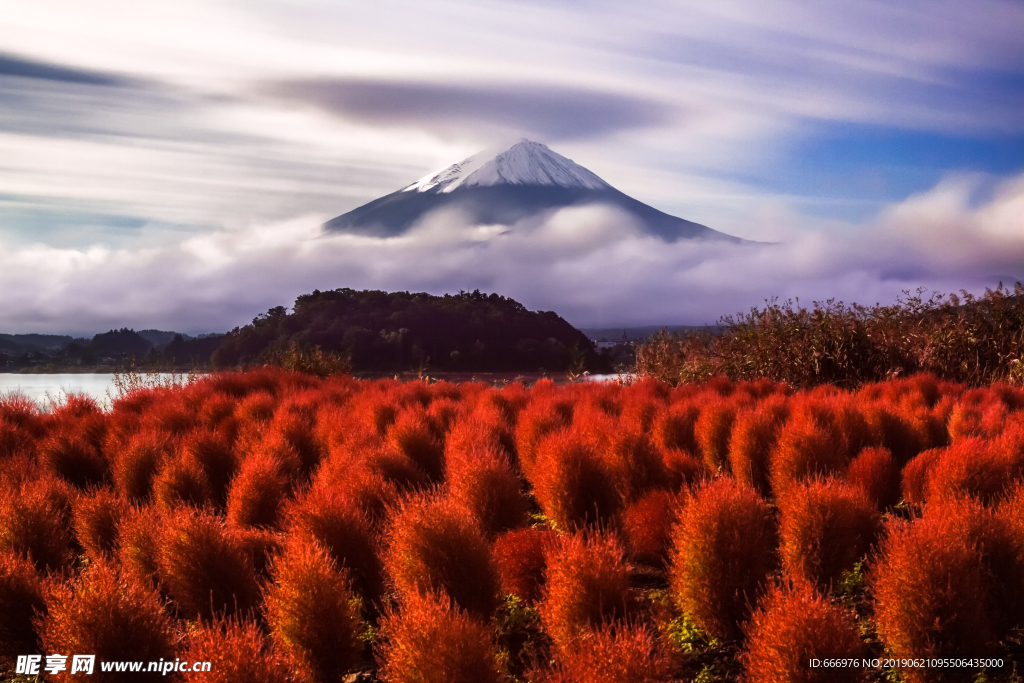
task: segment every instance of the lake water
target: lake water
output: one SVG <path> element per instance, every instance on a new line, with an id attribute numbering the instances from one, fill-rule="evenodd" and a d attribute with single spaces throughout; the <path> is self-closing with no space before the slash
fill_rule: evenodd
<path id="1" fill-rule="evenodd" d="M 38 402 L 44 409 L 49 407 L 50 403 L 48 396 L 58 400 L 64 397 L 66 393 L 83 393 L 93 397 L 104 407 L 109 407 L 110 400 L 108 394 L 116 394 L 113 382 L 113 374 L 30 374 L 0 373 L 0 396 L 12 393 L 21 393 Z"/>

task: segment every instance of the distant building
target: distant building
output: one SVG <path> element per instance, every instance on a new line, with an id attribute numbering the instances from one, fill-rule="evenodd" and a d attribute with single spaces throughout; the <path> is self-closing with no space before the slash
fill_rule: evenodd
<path id="1" fill-rule="evenodd" d="M 598 350 L 602 349 L 613 348 L 620 346 L 627 346 L 633 343 L 628 338 L 624 329 L 621 339 L 611 340 L 599 340 L 595 341 Z"/>

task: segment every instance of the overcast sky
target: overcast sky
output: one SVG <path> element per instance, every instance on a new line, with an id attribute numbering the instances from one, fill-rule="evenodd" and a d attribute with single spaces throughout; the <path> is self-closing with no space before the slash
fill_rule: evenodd
<path id="1" fill-rule="evenodd" d="M 576 325 L 706 323 L 774 296 L 889 303 L 903 288 L 972 289 L 1024 277 L 1024 4 L 1016 1 L 679 2 L 288 2 L 0 0 L 0 332 L 95 332 L 122 326 L 199 332 L 227 330 L 315 288 L 413 289 L 439 293 L 478 288 L 513 296 L 532 309 L 554 309 Z M 571 209 L 488 240 L 452 216 L 433 216 L 407 236 L 388 240 L 321 235 L 321 223 L 486 147 L 521 136 L 543 142 L 632 196 L 665 211 L 741 237 L 778 245 L 754 248 L 688 243 L 666 246 L 640 234 L 614 212 Z"/>

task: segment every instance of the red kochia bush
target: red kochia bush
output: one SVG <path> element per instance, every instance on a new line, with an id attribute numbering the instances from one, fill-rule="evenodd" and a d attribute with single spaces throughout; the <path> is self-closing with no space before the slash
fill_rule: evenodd
<path id="1" fill-rule="evenodd" d="M 528 471 L 537 501 L 548 518 L 560 529 L 569 530 L 612 519 L 621 508 L 621 496 L 616 490 L 611 472 L 599 454 L 597 446 L 588 436 L 575 430 L 563 430 L 549 435 L 541 441 L 534 466 Z"/>
<path id="2" fill-rule="evenodd" d="M 198 672 L 188 671 L 182 674 L 182 683 L 237 683 L 241 681 L 248 683 L 289 683 L 295 680 L 286 661 L 272 646 L 257 624 L 251 620 L 219 619 L 212 623 L 201 623 L 189 633 L 184 660 L 192 662 L 211 662 L 210 671 Z"/>
<path id="3" fill-rule="evenodd" d="M 344 492 L 334 488 L 319 487 L 311 490 L 288 507 L 285 514 L 287 531 L 295 537 L 318 542 L 330 555 L 339 567 L 345 567 L 352 579 L 354 587 L 358 593 L 371 601 L 378 600 L 382 593 L 382 570 L 379 558 L 376 539 L 370 519 Z"/>
<path id="4" fill-rule="evenodd" d="M 665 486 L 668 481 L 668 472 L 663 454 L 654 444 L 649 434 L 635 426 L 621 421 L 612 427 L 607 446 L 604 451 L 604 459 L 613 475 L 617 490 L 626 502 L 635 501 L 652 489 Z"/>
<path id="5" fill-rule="evenodd" d="M 641 624 L 617 624 L 611 627 L 600 629 L 577 641 L 571 649 L 561 655 L 560 660 L 569 679 L 574 683 L 662 683 L 670 680 L 672 661 L 665 643 L 648 627 Z"/>
<path id="6" fill-rule="evenodd" d="M 503 452 L 497 446 L 480 444 L 482 447 L 465 449 L 452 453 L 447 460 L 446 476 L 448 494 L 476 518 L 485 532 L 491 534 L 522 526 L 526 523 L 529 510 L 527 501 L 521 491 L 523 484 L 512 468 Z"/>
<path id="7" fill-rule="evenodd" d="M 171 621 L 162 610 L 158 594 L 133 576 L 120 573 L 106 562 L 101 561 L 92 564 L 77 578 L 69 582 L 55 582 L 50 584 L 46 598 L 48 614 L 36 622 L 45 653 L 95 654 L 97 661 L 91 680 L 112 682 L 124 679 L 124 673 L 105 673 L 100 670 L 99 661 L 156 661 L 162 658 L 172 660 L 175 656 L 175 641 Z"/>
<path id="8" fill-rule="evenodd" d="M 975 437 L 956 440 L 935 460 L 926 476 L 925 497 L 928 502 L 943 500 L 965 496 L 972 496 L 984 503 L 989 503 L 1002 496 L 1013 483 L 1013 462 L 992 442 Z"/>
<path id="9" fill-rule="evenodd" d="M 37 653 L 36 635 L 32 621 L 36 612 L 42 612 L 45 607 L 42 584 L 31 561 L 8 551 L 0 553 L 0 612 L 3 616 L 0 620 L 0 671 L 13 667 L 18 655 Z"/>
<path id="10" fill-rule="evenodd" d="M 927 505 L 923 517 L 911 523 L 892 522 L 871 578 L 876 604 L 876 617 L 879 634 L 894 657 L 950 657 L 966 655 L 982 656 L 996 651 L 998 644 L 1021 619 L 1024 608 L 1021 597 L 1020 577 L 1024 572 L 1019 543 L 1003 518 L 980 506 L 976 501 L 960 500 Z M 961 679 L 942 675 L 945 670 L 911 668 L 901 671 L 905 678 L 913 683 Z"/>
<path id="11" fill-rule="evenodd" d="M 157 504 L 164 509 L 171 509 L 178 505 L 184 505 L 202 506 L 207 504 L 211 497 L 210 487 L 205 474 L 198 464 L 190 460 L 175 459 L 167 461 L 153 482 L 153 496 Z"/>
<path id="12" fill-rule="evenodd" d="M 314 683 L 336 683 L 359 663 L 363 648 L 358 636 L 360 628 L 359 609 L 346 571 L 338 567 L 323 548 L 316 543 L 294 542 L 287 546 L 274 562 L 272 570 L 272 583 L 266 591 L 267 618 L 273 637 L 302 680 Z"/>
<path id="13" fill-rule="evenodd" d="M 839 582 L 844 572 L 852 569 L 857 561 L 865 556 L 881 530 L 881 518 L 875 506 L 861 490 L 832 479 L 814 481 L 790 487 L 785 498 L 780 502 L 781 514 L 781 552 L 783 564 L 790 577 L 799 582 L 809 583 L 817 589 L 826 591 Z"/>
<path id="14" fill-rule="evenodd" d="M 540 607 L 542 624 L 560 652 L 568 652 L 579 638 L 585 637 L 600 626 L 626 617 L 629 604 L 629 572 L 623 549 L 617 540 L 609 534 L 593 532 L 580 532 L 561 538 L 546 549 L 547 576 L 544 594 Z"/>
<path id="15" fill-rule="evenodd" d="M 170 449 L 170 445 L 166 436 L 151 429 L 147 429 L 131 436 L 124 449 L 111 454 L 114 482 L 119 492 L 127 499 L 134 502 L 145 502 L 151 494 L 152 482 Z"/>
<path id="16" fill-rule="evenodd" d="M 507 595 L 511 594 L 527 602 L 535 602 L 540 596 L 540 592 L 544 582 L 545 558 L 545 548 L 557 539 L 556 533 L 548 529 L 530 528 L 508 531 L 498 535 L 493 544 L 492 553 L 502 593 Z"/>
<path id="17" fill-rule="evenodd" d="M 867 680 L 865 669 L 858 667 L 828 669 L 809 667 L 809 659 L 817 657 L 842 657 L 859 659 L 868 655 L 859 635 L 855 615 L 819 595 L 807 584 L 790 588 L 775 588 L 768 593 L 746 629 L 748 648 L 743 658 L 746 674 L 743 680 L 749 683 L 859 683 Z"/>
<path id="18" fill-rule="evenodd" d="M 888 449 L 884 447 L 869 447 L 864 449 L 851 462 L 846 474 L 846 480 L 850 485 L 859 489 L 881 510 L 897 504 L 900 498 L 900 472 L 898 464 Z"/>
<path id="19" fill-rule="evenodd" d="M 227 439 L 222 433 L 207 429 L 197 429 L 183 437 L 181 448 L 183 462 L 196 464 L 205 475 L 209 486 L 212 501 L 219 505 L 225 505 L 228 487 L 238 468 L 238 462 Z"/>
<path id="20" fill-rule="evenodd" d="M 110 489 L 103 488 L 80 495 L 73 504 L 74 527 L 77 538 L 80 544 L 94 560 L 109 555 L 116 549 L 117 535 L 117 525 L 128 512 L 128 505 Z"/>
<path id="21" fill-rule="evenodd" d="M 531 402 L 519 413 L 515 436 L 517 452 L 521 469 L 529 478 L 537 456 L 537 447 L 546 435 L 569 426 L 572 422 L 575 404 L 571 398 L 556 400 L 552 389 L 545 390 L 553 393 L 543 394 L 544 388 L 539 381 L 531 390 Z"/>
<path id="22" fill-rule="evenodd" d="M 925 502 L 928 481 L 932 468 L 945 451 L 945 447 L 925 450 L 910 460 L 903 468 L 901 472 L 901 488 L 903 497 L 907 502 L 918 505 Z"/>
<path id="23" fill-rule="evenodd" d="M 386 533 L 388 544 L 383 563 L 402 602 L 415 593 L 442 592 L 448 595 L 457 605 L 475 615 L 487 618 L 496 607 L 498 586 L 487 540 L 470 514 L 450 497 L 420 494 L 405 501 L 400 508 L 394 511 Z"/>
<path id="24" fill-rule="evenodd" d="M 770 468 L 770 455 L 788 413 L 788 405 L 785 397 L 780 396 L 763 399 L 755 406 L 741 411 L 737 414 L 731 434 L 728 451 L 730 468 L 737 481 L 750 485 L 762 495 L 766 497 L 770 492 L 769 476 Z"/>
<path id="25" fill-rule="evenodd" d="M 40 464 L 47 470 L 80 488 L 99 483 L 103 480 L 107 470 L 107 463 L 102 457 L 96 445 L 80 430 L 67 426 L 63 426 L 38 444 L 37 453 Z"/>
<path id="26" fill-rule="evenodd" d="M 506 680 L 494 639 L 493 629 L 485 622 L 455 607 L 445 595 L 411 594 L 403 601 L 400 612 L 390 612 L 384 620 L 381 629 L 383 640 L 378 652 L 379 676 L 386 683 L 500 683 Z"/>
<path id="27" fill-rule="evenodd" d="M 159 577 L 183 616 L 211 618 L 217 613 L 249 610 L 257 604 L 259 595 L 253 566 L 238 538 L 227 529 L 222 521 L 211 513 L 190 508 L 180 508 L 166 519 L 157 539 L 155 560 Z"/>
<path id="28" fill-rule="evenodd" d="M 673 530 L 674 549 L 670 574 L 670 585 L 677 603 L 698 625 L 712 636 L 723 639 L 736 639 L 742 636 L 741 625 L 748 615 L 748 604 L 753 604 L 777 565 L 775 520 L 767 504 L 751 489 L 738 484 L 730 478 L 719 478 L 700 489 L 688 501 L 680 521 Z"/>
<path id="29" fill-rule="evenodd" d="M 243 461 L 238 473 L 229 488 L 227 503 L 227 518 L 230 524 L 237 527 L 256 526 L 272 527 L 277 524 L 280 508 L 286 497 L 289 486 L 288 478 L 279 460 L 271 455 L 259 452 L 252 454 Z"/>
<path id="30" fill-rule="evenodd" d="M 634 560 L 659 566 L 665 562 L 669 544 L 670 532 L 676 520 L 680 506 L 680 496 L 664 490 L 654 490 L 625 508 L 621 525 L 622 531 L 631 556 Z"/>
<path id="31" fill-rule="evenodd" d="M 694 427 L 694 435 L 702 456 L 711 471 L 720 472 L 726 469 L 728 465 L 728 450 L 731 433 L 737 412 L 737 401 L 723 398 L 705 402 L 701 409 Z"/>
<path id="32" fill-rule="evenodd" d="M 69 567 L 74 559 L 73 538 L 71 532 L 71 494 L 69 484 L 49 476 L 13 486 L 0 487 L 0 552 L 11 552 L 31 558 L 40 571 L 47 569 L 57 571 Z"/>

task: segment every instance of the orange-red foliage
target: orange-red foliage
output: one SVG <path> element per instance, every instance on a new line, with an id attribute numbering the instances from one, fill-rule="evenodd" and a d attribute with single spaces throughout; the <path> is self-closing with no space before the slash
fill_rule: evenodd
<path id="1" fill-rule="evenodd" d="M 730 439 L 738 408 L 736 400 L 722 398 L 705 402 L 701 409 L 694 427 L 694 435 L 702 457 L 712 472 L 721 472 L 726 470 L 729 464 L 728 454 Z"/>
<path id="2" fill-rule="evenodd" d="M 48 587 L 46 598 L 47 614 L 36 622 L 44 653 L 95 653 L 97 661 L 91 680 L 106 682 L 122 680 L 124 673 L 102 672 L 98 663 L 102 661 L 152 661 L 175 658 L 175 640 L 172 622 L 162 610 L 159 597 L 155 591 L 130 574 L 123 573 L 104 561 L 91 563 L 78 577 L 66 582 L 53 582 Z"/>
<path id="3" fill-rule="evenodd" d="M 163 463 L 167 459 L 171 446 L 167 436 L 152 429 L 146 429 L 130 436 L 124 448 L 111 454 L 114 482 L 120 494 L 127 499 L 134 502 L 144 502 L 149 499 L 152 489 L 152 482 Z"/>
<path id="4" fill-rule="evenodd" d="M 161 508 L 169 510 L 178 505 L 184 504 L 200 507 L 205 505 L 211 500 L 211 495 L 209 483 L 203 470 L 197 463 L 191 460 L 177 459 L 166 461 L 153 483 L 153 496 L 156 502 Z"/>
<path id="5" fill-rule="evenodd" d="M 399 612 L 390 612 L 382 622 L 383 641 L 378 652 L 379 676 L 384 683 L 406 683 L 410 681 L 421 683 L 499 683 L 506 680 L 498 654 L 493 631 L 486 622 L 454 606 L 445 595 L 411 594 L 403 601 Z"/>
<path id="6" fill-rule="evenodd" d="M 655 443 L 662 449 L 666 451 L 674 450 L 681 451 L 694 455 L 699 454 L 699 447 L 696 439 L 695 428 L 700 412 L 699 405 L 691 401 L 674 403 L 655 418 L 653 423 Z"/>
<path id="7" fill-rule="evenodd" d="M 43 612 L 45 608 L 42 583 L 31 561 L 8 551 L 0 552 L 0 612 L 3 616 L 0 620 L 0 671 L 12 668 L 18 655 L 32 654 L 38 651 L 33 620 L 36 612 Z"/>
<path id="8" fill-rule="evenodd" d="M 545 550 L 557 537 L 554 531 L 538 528 L 528 528 L 508 531 L 498 535 L 492 547 L 492 554 L 502 593 L 508 595 L 513 595 L 527 602 L 534 602 L 539 598 L 544 581 L 545 566 Z"/>
<path id="9" fill-rule="evenodd" d="M 241 681 L 248 683 L 290 683 L 295 680 L 285 658 L 280 655 L 253 620 L 219 619 L 212 623 L 201 623 L 189 633 L 186 652 L 181 656 L 187 662 L 211 662 L 210 670 L 199 672 L 187 671 L 180 676 L 183 683 L 237 683 Z"/>
<path id="10" fill-rule="evenodd" d="M 477 616 L 487 618 L 496 607 L 498 591 L 497 576 L 491 560 L 489 544 L 473 517 L 450 497 L 429 494 L 410 497 L 393 513 L 386 533 L 388 547 L 384 555 L 384 564 L 400 600 L 407 600 L 413 593 L 444 592 L 460 607 Z"/>
<path id="11" fill-rule="evenodd" d="M 776 548 L 776 525 L 771 510 L 753 489 L 740 485 L 730 478 L 721 478 L 711 482 L 699 490 L 688 500 L 681 519 L 672 532 L 674 547 L 670 583 L 676 602 L 700 627 L 713 636 L 722 639 L 739 639 L 742 635 L 741 625 L 749 614 L 748 606 L 754 603 L 777 565 Z"/>
<path id="12" fill-rule="evenodd" d="M 817 657 L 863 658 L 868 654 L 860 636 L 854 614 L 816 593 L 810 586 L 805 584 L 787 588 L 774 588 L 766 596 L 747 627 L 747 651 L 743 657 L 745 668 L 745 681 L 749 683 L 860 683 L 867 680 L 865 669 L 857 666 L 829 669 L 808 666 L 810 659 Z"/>
<path id="13" fill-rule="evenodd" d="M 227 438 L 220 432 L 209 429 L 197 429 L 184 436 L 181 445 L 181 455 L 183 462 L 196 464 L 206 477 L 212 502 L 222 506 L 226 501 L 228 487 L 238 468 L 238 461 Z"/>
<path id="14" fill-rule="evenodd" d="M 160 580 L 183 616 L 209 619 L 220 613 L 243 612 L 256 606 L 260 598 L 253 565 L 239 538 L 226 527 L 221 519 L 208 512 L 182 507 L 166 518 L 156 540 L 155 562 Z"/>
<path id="15" fill-rule="evenodd" d="M 579 638 L 586 637 L 603 624 L 626 618 L 629 610 L 629 572 L 623 548 L 614 536 L 600 532 L 579 532 L 559 538 L 558 542 L 547 547 L 545 553 L 547 568 L 546 582 L 540 608 L 542 622 L 546 631 L 560 652 L 569 652 Z"/>
<path id="16" fill-rule="evenodd" d="M 124 500 L 115 495 L 109 488 L 101 488 L 80 495 L 73 504 L 73 523 L 78 542 L 93 559 L 111 555 L 115 551 L 117 540 L 117 526 L 128 511 L 128 507 Z"/>
<path id="17" fill-rule="evenodd" d="M 783 565 L 789 576 L 798 582 L 808 583 L 818 590 L 825 591 L 838 584 L 844 572 L 853 569 L 856 562 L 865 556 L 881 531 L 882 521 L 875 505 L 860 489 L 832 479 L 814 481 L 790 487 L 785 498 L 781 501 L 780 548 Z"/>
<path id="18" fill-rule="evenodd" d="M 74 428 L 70 425 L 63 425 L 37 444 L 37 456 L 44 469 L 80 488 L 102 482 L 107 472 L 108 466 L 96 445 L 83 430 Z"/>
<path id="19" fill-rule="evenodd" d="M 975 497 L 984 503 L 990 503 L 1004 494 L 1013 483 L 1013 462 L 992 442 L 976 437 L 963 437 L 944 449 L 932 464 L 926 476 L 925 499 L 931 502 L 967 496 Z"/>
<path id="20" fill-rule="evenodd" d="M 520 467 L 529 478 L 538 455 L 537 449 L 544 437 L 553 432 L 564 429 L 571 424 L 576 403 L 569 397 L 555 400 L 556 395 L 549 389 L 547 395 L 543 394 L 545 390 L 538 381 L 531 392 L 531 402 L 519 413 L 515 436 Z"/>
<path id="21" fill-rule="evenodd" d="M 770 493 L 769 473 L 770 469 L 770 455 L 788 414 L 788 405 L 785 396 L 774 396 L 739 412 L 736 417 L 730 438 L 728 450 L 730 469 L 737 480 L 752 487 L 765 497 Z"/>
<path id="22" fill-rule="evenodd" d="M 51 476 L 23 482 L 15 486 L 3 486 L 0 490 L 0 552 L 9 552 L 29 557 L 40 571 L 47 569 L 58 571 L 70 567 L 75 555 L 71 525 L 71 503 L 73 495 L 68 484 Z"/>
<path id="23" fill-rule="evenodd" d="M 634 426 L 620 420 L 618 424 L 614 424 L 608 438 L 608 443 L 604 450 L 604 459 L 610 469 L 620 496 L 627 502 L 634 501 L 653 489 L 666 486 L 668 482 L 668 472 L 663 454 L 655 445 L 649 434 Z"/>
<path id="24" fill-rule="evenodd" d="M 873 572 L 872 585 L 875 597 L 878 631 L 894 657 L 936 657 L 991 654 L 1013 626 L 1019 625 L 1024 610 L 1019 582 L 1024 569 L 1019 541 L 1004 520 L 974 501 L 960 500 L 927 505 L 923 517 L 910 523 L 892 522 Z M 934 670 L 908 668 L 901 673 L 912 683 L 941 680 Z"/>
<path id="25" fill-rule="evenodd" d="M 681 505 L 679 496 L 664 490 L 653 490 L 626 507 L 620 526 L 631 557 L 636 561 L 657 566 L 662 566 L 666 562 L 669 546 L 671 529 L 677 519 Z"/>
<path id="26" fill-rule="evenodd" d="M 485 532 L 493 534 L 509 529 L 521 527 L 526 523 L 529 510 L 528 503 L 522 493 L 523 483 L 512 468 L 503 450 L 497 444 L 491 445 L 485 441 L 472 447 L 467 445 L 457 450 L 451 448 L 446 467 L 447 493 L 476 518 Z"/>
<path id="27" fill-rule="evenodd" d="M 898 464 L 888 449 L 880 446 L 864 448 L 851 462 L 846 474 L 846 480 L 850 485 L 859 489 L 881 510 L 897 504 L 900 498 L 900 472 Z"/>
<path id="28" fill-rule="evenodd" d="M 281 506 L 284 502 L 289 489 L 289 480 L 280 460 L 270 454 L 258 452 L 250 455 L 242 461 L 238 473 L 230 485 L 227 500 L 227 518 L 230 524 L 237 527 L 254 526 L 274 527 L 277 523 Z"/>
<path id="29" fill-rule="evenodd" d="M 359 640 L 360 620 L 358 606 L 351 588 L 347 571 L 339 569 L 325 549 L 315 542 L 292 542 L 275 560 L 272 570 L 273 583 L 266 590 L 267 619 L 274 639 L 302 680 L 314 683 L 334 683 L 358 665 L 364 648 Z"/>
<path id="30" fill-rule="evenodd" d="M 287 508 L 285 515 L 287 520 L 286 529 L 289 534 L 301 539 L 318 542 L 329 554 L 339 567 L 344 567 L 352 579 L 355 590 L 362 596 L 371 601 L 379 600 L 383 591 L 382 572 L 377 541 L 370 519 L 356 504 L 354 500 L 338 489 L 321 487 L 310 490 Z"/>
<path id="31" fill-rule="evenodd" d="M 535 498 L 548 518 L 560 529 L 569 530 L 592 524 L 600 524 L 610 520 L 621 510 L 622 498 L 616 488 L 613 475 L 599 451 L 599 444 L 587 434 L 571 429 L 550 434 L 540 442 L 535 463 L 527 472 L 534 489 Z"/>
<path id="32" fill-rule="evenodd" d="M 903 497 L 906 501 L 916 505 L 924 503 L 928 481 L 932 467 L 942 456 L 945 451 L 945 447 L 924 450 L 908 462 L 903 468 L 901 474 L 901 488 Z"/>
<path id="33" fill-rule="evenodd" d="M 667 646 L 650 627 L 639 624 L 617 624 L 610 627 L 599 629 L 576 641 L 571 648 L 561 654 L 560 661 L 569 680 L 575 683 L 630 683 L 642 681 L 646 683 L 661 683 L 671 680 L 672 661 Z"/>

